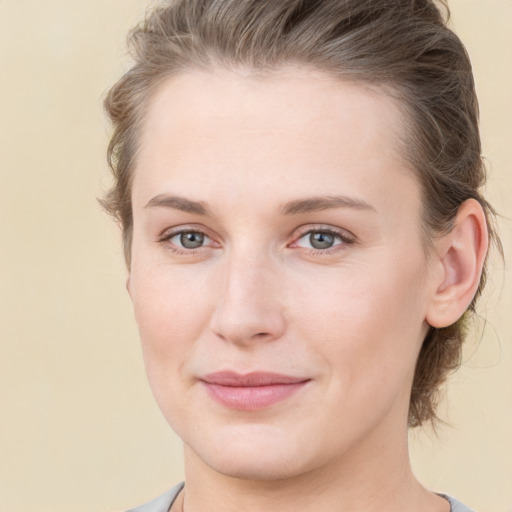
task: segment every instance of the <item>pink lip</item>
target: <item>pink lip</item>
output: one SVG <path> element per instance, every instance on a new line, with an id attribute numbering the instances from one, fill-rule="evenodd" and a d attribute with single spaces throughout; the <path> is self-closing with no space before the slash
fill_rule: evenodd
<path id="1" fill-rule="evenodd" d="M 297 392 L 311 380 L 309 379 L 265 372 L 255 372 L 243 375 L 228 371 L 223 371 L 204 376 L 201 380 L 204 384 L 210 396 L 219 403 L 233 409 L 248 411 L 260 410 L 271 406 L 286 399 Z"/>

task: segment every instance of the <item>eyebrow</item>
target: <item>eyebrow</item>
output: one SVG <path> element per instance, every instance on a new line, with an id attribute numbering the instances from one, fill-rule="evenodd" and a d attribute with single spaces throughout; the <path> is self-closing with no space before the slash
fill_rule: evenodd
<path id="1" fill-rule="evenodd" d="M 374 207 L 368 203 L 360 199 L 343 196 L 328 196 L 324 197 L 314 197 L 290 201 L 283 206 L 282 211 L 282 215 L 294 215 L 322 211 L 334 208 L 350 208 L 358 210 L 376 211 Z M 175 209 L 189 213 L 205 216 L 210 214 L 204 203 L 190 200 L 181 196 L 177 196 L 164 194 L 159 194 L 151 199 L 145 206 L 145 208 L 158 207 L 170 208 Z"/>
<path id="2" fill-rule="evenodd" d="M 204 216 L 208 215 L 208 210 L 202 202 L 193 201 L 180 196 L 176 196 L 164 194 L 160 194 L 152 198 L 145 206 L 145 208 L 156 207 L 160 207 L 171 208 L 190 213 Z"/>
<path id="3" fill-rule="evenodd" d="M 286 203 L 282 209 L 282 213 L 285 215 L 294 215 L 321 211 L 333 208 L 348 208 L 366 211 L 376 211 L 374 207 L 368 203 L 360 199 L 343 196 L 329 196 L 325 197 L 313 197 L 304 199 L 296 200 Z"/>

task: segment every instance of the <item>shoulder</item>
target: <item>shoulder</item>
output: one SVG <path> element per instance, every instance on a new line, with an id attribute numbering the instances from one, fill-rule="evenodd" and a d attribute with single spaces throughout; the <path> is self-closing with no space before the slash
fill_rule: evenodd
<path id="1" fill-rule="evenodd" d="M 155 499 L 147 503 L 135 508 L 129 510 L 128 512 L 168 512 L 172 504 L 179 493 L 182 489 L 185 483 L 180 483 L 162 495 Z"/>
<path id="2" fill-rule="evenodd" d="M 472 509 L 471 509 L 454 498 L 450 496 L 444 494 L 440 494 L 440 496 L 444 497 L 450 504 L 451 508 L 451 512 L 476 512 Z"/>

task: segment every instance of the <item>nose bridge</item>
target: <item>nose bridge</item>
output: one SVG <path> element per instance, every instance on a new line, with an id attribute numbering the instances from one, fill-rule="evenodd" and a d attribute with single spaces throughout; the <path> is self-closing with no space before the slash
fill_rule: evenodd
<path id="1" fill-rule="evenodd" d="M 279 273 L 275 262 L 270 255 L 250 250 L 240 250 L 232 252 L 225 263 L 223 271 L 218 302 L 212 318 L 212 330 L 219 336 L 225 340 L 237 343 L 245 343 L 257 340 L 268 340 L 275 339 L 281 336 L 285 328 L 285 323 L 278 285 L 278 277 Z"/>

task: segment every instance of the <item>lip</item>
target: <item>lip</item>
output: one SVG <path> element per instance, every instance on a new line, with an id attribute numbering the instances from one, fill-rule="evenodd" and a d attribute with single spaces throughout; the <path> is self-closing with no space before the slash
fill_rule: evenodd
<path id="1" fill-rule="evenodd" d="M 223 371 L 206 375 L 200 379 L 206 388 L 210 397 L 222 405 L 232 409 L 247 411 L 252 411 L 264 409 L 283 401 L 292 396 L 306 385 L 311 379 L 267 372 L 254 372 L 242 375 L 231 371 Z"/>

